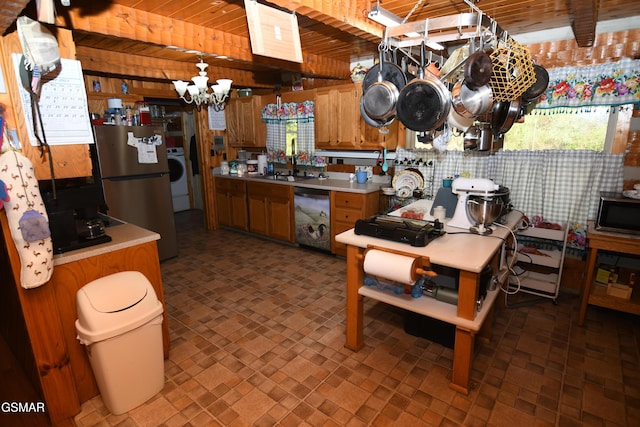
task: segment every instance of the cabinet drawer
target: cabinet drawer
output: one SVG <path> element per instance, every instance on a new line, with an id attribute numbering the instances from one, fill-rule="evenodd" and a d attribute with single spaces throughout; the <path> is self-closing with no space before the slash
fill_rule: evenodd
<path id="1" fill-rule="evenodd" d="M 345 222 L 350 223 L 352 227 L 356 220 L 363 217 L 362 212 L 359 210 L 354 209 L 336 208 L 335 211 L 335 220 Z"/>
<path id="2" fill-rule="evenodd" d="M 224 178 L 215 178 L 215 186 L 217 190 L 221 190 L 224 192 L 238 192 L 242 193 L 246 192 L 245 181 L 241 180 Z"/>
<path id="3" fill-rule="evenodd" d="M 289 199 L 291 191 L 291 186 L 286 185 L 266 183 L 260 182 L 247 182 L 248 192 L 249 196 L 261 196 L 270 199 L 278 198 L 279 199 Z"/>
<path id="4" fill-rule="evenodd" d="M 362 209 L 364 203 L 362 195 L 354 193 L 342 192 L 335 192 L 335 207 L 345 207 L 353 209 Z"/>

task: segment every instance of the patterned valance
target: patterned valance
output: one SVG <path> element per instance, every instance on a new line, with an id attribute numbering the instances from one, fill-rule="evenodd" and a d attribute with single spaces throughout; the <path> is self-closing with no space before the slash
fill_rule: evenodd
<path id="1" fill-rule="evenodd" d="M 308 100 L 301 103 L 291 102 L 292 103 L 272 104 L 267 104 L 262 110 L 262 118 L 265 122 L 270 123 L 281 121 L 291 120 L 306 121 L 313 120 L 314 116 L 314 102 Z"/>
<path id="2" fill-rule="evenodd" d="M 584 67 L 565 67 L 548 70 L 549 76 L 549 84 L 546 91 L 539 98 L 536 109 L 568 108 L 599 106 L 618 106 L 628 104 L 640 103 L 640 60 L 634 60 L 626 58 L 617 62 Z"/>

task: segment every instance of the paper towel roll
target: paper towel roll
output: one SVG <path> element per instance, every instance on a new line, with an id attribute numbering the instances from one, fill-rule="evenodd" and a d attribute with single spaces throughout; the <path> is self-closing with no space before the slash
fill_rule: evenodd
<path id="1" fill-rule="evenodd" d="M 417 278 L 416 272 L 418 258 L 411 257 L 397 254 L 375 249 L 368 249 L 365 254 L 363 265 L 364 272 L 368 274 L 406 284 L 413 284 Z"/>
<path id="2" fill-rule="evenodd" d="M 266 171 L 267 165 L 267 157 L 265 154 L 261 154 L 257 156 L 258 165 L 257 167 L 260 174 L 266 174 L 265 169 Z"/>
<path id="3" fill-rule="evenodd" d="M 111 109 L 115 109 L 119 108 L 121 109 L 123 108 L 123 104 L 122 99 L 118 98 L 109 98 L 107 101 L 108 108 Z"/>

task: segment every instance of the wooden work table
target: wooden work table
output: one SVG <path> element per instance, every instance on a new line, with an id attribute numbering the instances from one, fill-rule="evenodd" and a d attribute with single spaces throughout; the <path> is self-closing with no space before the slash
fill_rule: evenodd
<path id="1" fill-rule="evenodd" d="M 346 347 L 356 352 L 364 346 L 363 327 L 363 303 L 365 297 L 380 301 L 455 325 L 453 372 L 450 388 L 468 395 L 475 335 L 489 339 L 494 305 L 500 290 L 489 291 L 479 310 L 478 306 L 480 275 L 483 269 L 490 263 L 497 272 L 499 257 L 504 240 L 509 238 L 510 232 L 520 220 L 521 214 L 515 211 L 508 214 L 506 227 L 496 227 L 491 236 L 484 236 L 468 233 L 464 230 L 445 226 L 447 234 L 434 240 L 424 247 L 414 247 L 406 244 L 355 234 L 354 229 L 348 230 L 336 236 L 336 240 L 347 245 L 346 324 Z M 406 295 L 398 295 L 363 285 L 365 274 L 362 264 L 363 255 L 369 246 L 412 257 L 421 257 L 430 261 L 430 263 L 459 269 L 458 304 L 454 305 L 436 300 L 427 296 L 416 298 Z"/>
<path id="2" fill-rule="evenodd" d="M 614 296 L 607 295 L 605 286 L 596 285 L 594 280 L 598 255 L 598 251 L 609 251 L 623 254 L 640 255 L 640 235 L 636 235 L 601 231 L 596 230 L 594 222 L 589 220 L 587 230 L 588 253 L 585 279 L 583 283 L 581 303 L 578 324 L 583 325 L 585 320 L 587 307 L 589 304 L 634 314 L 640 315 L 640 292 L 636 289 L 629 300 Z"/>
<path id="3" fill-rule="evenodd" d="M 80 404 L 99 393 L 85 348 L 76 338 L 75 322 L 77 318 L 76 293 L 84 285 L 94 280 L 117 272 L 130 270 L 139 271 L 145 275 L 152 285 L 159 300 L 164 306 L 164 295 L 157 246 L 158 234 L 130 224 L 122 224 L 106 228 L 106 233 L 112 237 L 111 242 L 69 252 L 54 256 L 54 271 L 48 282 L 36 288 L 26 289 L 20 285 L 20 260 L 10 234 L 6 213 L 0 212 L 2 247 L 0 253 L 0 266 L 11 271 L 0 287 L 0 298 L 2 334 L 28 377 L 37 389 L 41 391 L 49 418 L 54 425 L 73 425 L 73 416 L 80 412 Z M 164 356 L 168 358 L 169 346 L 169 337 L 165 311 L 163 315 L 163 342 Z"/>

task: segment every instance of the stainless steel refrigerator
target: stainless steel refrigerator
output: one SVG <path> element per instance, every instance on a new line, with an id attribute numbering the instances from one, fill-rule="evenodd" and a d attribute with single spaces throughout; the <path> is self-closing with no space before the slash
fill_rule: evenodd
<path id="1" fill-rule="evenodd" d="M 166 148 L 162 128 L 147 126 L 107 126 L 94 126 L 95 145 L 108 215 L 113 217 L 158 233 L 161 237 L 158 243 L 159 259 L 164 260 L 177 256 L 177 242 Z"/>

